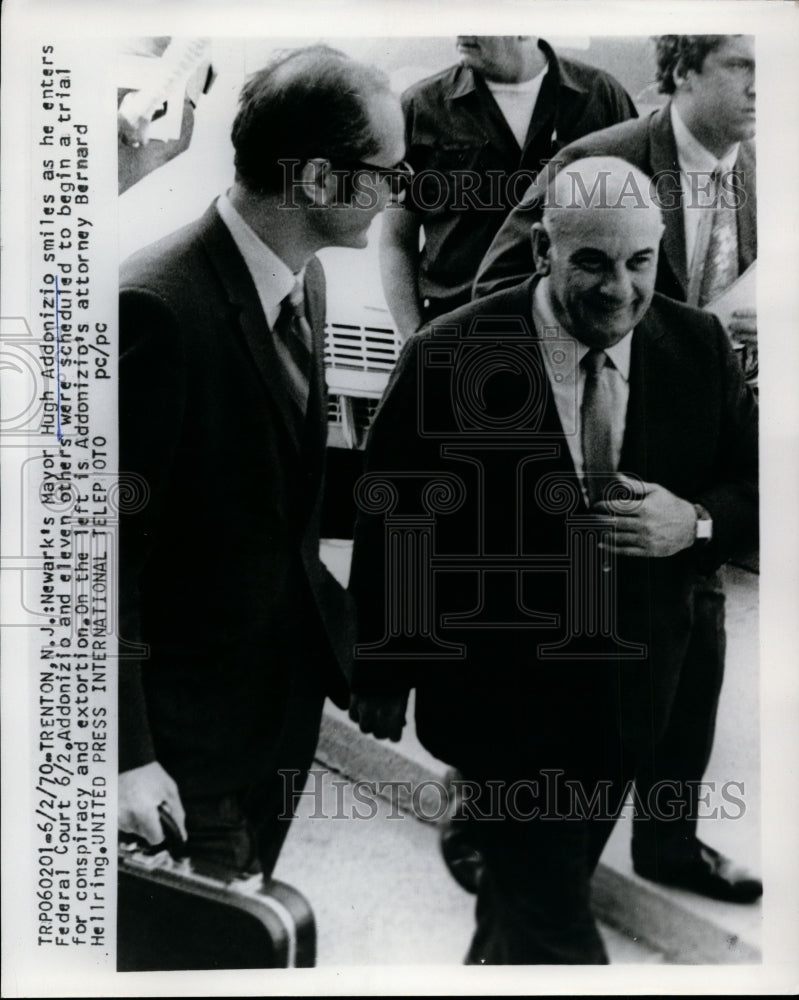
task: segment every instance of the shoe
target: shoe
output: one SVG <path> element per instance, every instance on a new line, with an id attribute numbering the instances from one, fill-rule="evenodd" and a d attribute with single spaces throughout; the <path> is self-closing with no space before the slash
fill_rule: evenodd
<path id="1" fill-rule="evenodd" d="M 448 792 L 451 805 L 448 817 L 441 823 L 440 846 L 444 861 L 450 873 L 458 884 L 469 893 L 476 894 L 485 867 L 482 855 L 476 846 L 471 841 L 468 824 L 464 822 L 464 815 L 461 808 L 461 798 L 457 784 L 452 783 L 462 778 L 460 773 L 451 769 L 445 776 L 444 782 Z"/>
<path id="2" fill-rule="evenodd" d="M 655 861 L 634 858 L 633 865 L 635 873 L 644 878 L 663 884 L 683 888 L 714 899 L 743 904 L 755 902 L 762 894 L 762 881 L 750 873 L 699 840 L 694 840 L 694 851 L 681 857 L 669 857 L 665 855 Z"/>
<path id="3" fill-rule="evenodd" d="M 441 828 L 440 845 L 443 858 L 450 873 L 459 885 L 469 893 L 476 894 L 484 869 L 484 861 L 481 853 L 469 840 L 460 825 L 446 821 Z"/>

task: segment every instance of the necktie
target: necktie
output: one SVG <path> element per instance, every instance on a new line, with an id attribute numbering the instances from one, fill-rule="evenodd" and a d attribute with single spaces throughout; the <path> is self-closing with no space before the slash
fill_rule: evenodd
<path id="1" fill-rule="evenodd" d="M 711 218 L 707 249 L 703 259 L 703 266 L 697 301 L 697 305 L 701 308 L 712 302 L 726 290 L 737 278 L 739 269 L 738 262 L 737 216 L 730 194 L 723 191 L 721 170 L 718 166 L 713 174 L 714 190 L 713 207 L 706 210 Z"/>
<path id="2" fill-rule="evenodd" d="M 613 433 L 615 418 L 615 396 L 611 385 L 607 354 L 601 349 L 592 349 L 583 357 L 582 364 L 586 375 L 581 410 L 581 437 L 586 488 L 591 505 L 601 499 L 604 487 L 614 479 L 615 467 Z"/>
<path id="3" fill-rule="evenodd" d="M 304 295 L 302 283 L 298 280 L 289 294 L 282 300 L 280 313 L 274 327 L 275 345 L 286 372 L 289 393 L 296 410 L 296 417 L 298 428 L 302 426 L 307 409 L 310 387 L 310 378 L 312 366 L 312 332 L 304 311 Z"/>

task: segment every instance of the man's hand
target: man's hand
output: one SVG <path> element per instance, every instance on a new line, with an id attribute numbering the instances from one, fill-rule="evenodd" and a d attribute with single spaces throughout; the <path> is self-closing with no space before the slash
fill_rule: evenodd
<path id="1" fill-rule="evenodd" d="M 395 742 L 399 742 L 406 720 L 405 715 L 407 706 L 408 692 L 396 695 L 351 695 L 349 714 L 352 720 L 359 723 L 361 731 L 365 733 L 372 733 L 379 739 L 388 738 Z"/>
<path id="2" fill-rule="evenodd" d="M 120 773 L 118 777 L 118 824 L 120 830 L 141 837 L 153 846 L 163 842 L 164 835 L 158 812 L 159 805 L 164 804 L 175 821 L 183 838 L 187 839 L 184 811 L 176 784 L 158 762 L 154 761 L 146 765 Z"/>
<path id="3" fill-rule="evenodd" d="M 692 546 L 695 540 L 697 516 L 693 504 L 677 496 L 658 484 L 636 482 L 621 474 L 617 478 L 629 487 L 639 502 L 633 505 L 628 502 L 603 501 L 593 505 L 592 511 L 604 515 L 610 515 L 616 519 L 616 528 L 613 541 L 607 546 L 608 550 L 620 555 L 654 557 L 667 557 Z M 630 506 L 634 506 L 634 510 L 626 510 Z"/>
<path id="4" fill-rule="evenodd" d="M 751 347 L 757 347 L 757 314 L 755 309 L 743 309 L 733 311 L 728 329 L 733 341 Z"/>

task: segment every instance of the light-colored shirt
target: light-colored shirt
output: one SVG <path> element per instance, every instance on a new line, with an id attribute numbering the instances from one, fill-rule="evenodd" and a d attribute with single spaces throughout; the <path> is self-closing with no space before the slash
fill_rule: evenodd
<path id="1" fill-rule="evenodd" d="M 724 174 L 733 168 L 738 156 L 740 143 L 735 143 L 722 159 L 718 159 L 699 142 L 686 126 L 673 102 L 670 111 L 679 163 L 683 204 L 683 218 L 685 231 L 686 265 L 689 275 L 699 263 L 693 260 L 701 220 L 704 212 L 713 210 L 713 186 L 710 176 L 718 167 Z"/>
<path id="2" fill-rule="evenodd" d="M 548 69 L 548 62 L 542 71 L 530 80 L 519 83 L 505 83 L 490 81 L 486 83 L 516 139 L 519 146 L 523 148 L 535 106 L 543 81 Z"/>
<path id="3" fill-rule="evenodd" d="M 565 330 L 556 318 L 549 300 L 549 280 L 544 276 L 536 286 L 533 299 L 533 322 L 540 340 L 545 367 L 554 400 L 575 469 L 582 484 L 583 464 L 580 415 L 586 379 L 585 372 L 581 362 L 590 349 Z M 629 390 L 630 361 L 633 330 L 606 351 L 609 361 L 606 366 L 614 398 L 616 413 L 613 426 L 612 446 L 614 471 L 618 470 L 624 436 Z"/>
<path id="4" fill-rule="evenodd" d="M 304 280 L 304 270 L 295 275 L 285 263 L 264 243 L 233 206 L 227 194 L 222 194 L 216 202 L 217 211 L 228 229 L 242 256 L 255 285 L 262 308 L 269 327 L 273 328 L 280 314 L 282 300 L 290 294 L 296 282 Z"/>

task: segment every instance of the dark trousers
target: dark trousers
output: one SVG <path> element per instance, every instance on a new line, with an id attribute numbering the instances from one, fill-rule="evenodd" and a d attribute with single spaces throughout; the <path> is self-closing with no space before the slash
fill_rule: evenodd
<path id="1" fill-rule="evenodd" d="M 261 871 L 266 879 L 271 876 L 288 831 L 317 746 L 324 696 L 312 691 L 303 695 L 297 694 L 288 699 L 281 732 L 274 748 L 268 755 L 268 764 L 262 777 L 250 783 L 222 792 L 184 797 L 189 853 L 196 867 L 253 874 Z"/>
<path id="2" fill-rule="evenodd" d="M 607 955 L 590 907 L 590 880 L 612 829 L 635 769 L 635 759 L 627 756 L 617 737 L 599 731 L 588 733 L 582 745 L 565 748 L 542 747 L 538 756 L 547 766 L 524 770 L 524 778 L 509 777 L 515 772 L 463 775 L 474 779 L 479 791 L 463 820 L 471 840 L 479 847 L 485 863 L 476 905 L 476 928 L 466 960 L 467 964 L 607 964 Z"/>
<path id="3" fill-rule="evenodd" d="M 633 831 L 633 858 L 654 864 L 659 857 L 679 858 L 681 853 L 690 854 L 696 838 L 699 788 L 712 752 L 719 698 L 723 679 L 726 642 L 724 625 L 725 597 L 721 572 L 700 580 L 693 597 L 693 624 L 674 702 L 665 733 L 643 758 L 636 775 L 636 810 Z"/>

